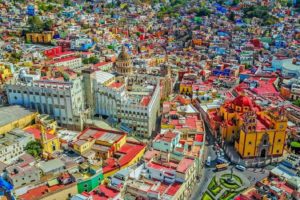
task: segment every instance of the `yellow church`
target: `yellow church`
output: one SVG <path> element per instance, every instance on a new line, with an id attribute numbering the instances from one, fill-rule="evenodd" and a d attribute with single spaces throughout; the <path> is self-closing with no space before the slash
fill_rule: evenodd
<path id="1" fill-rule="evenodd" d="M 218 114 L 221 121 L 219 129 L 221 137 L 225 141 L 234 143 L 235 150 L 237 151 L 242 158 L 266 157 L 281 156 L 283 153 L 285 145 L 287 122 L 287 118 L 285 117 L 283 109 L 275 108 L 267 110 L 263 110 L 260 106 L 256 105 L 250 98 L 244 95 L 240 95 L 230 102 L 227 102 L 221 106 Z"/>
<path id="2" fill-rule="evenodd" d="M 59 138 L 56 131 L 57 125 L 56 121 L 52 119 L 50 119 L 48 115 L 39 114 L 38 116 L 37 114 L 35 121 L 37 123 L 33 125 L 25 128 L 24 130 L 34 135 L 34 138 L 38 141 L 39 141 L 43 149 L 43 150 L 42 154 L 44 158 L 53 158 L 55 153 L 61 151 L 60 142 Z"/>

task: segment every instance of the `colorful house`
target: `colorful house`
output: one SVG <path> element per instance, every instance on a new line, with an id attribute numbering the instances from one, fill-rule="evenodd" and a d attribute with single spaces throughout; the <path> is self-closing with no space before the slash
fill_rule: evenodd
<path id="1" fill-rule="evenodd" d="M 114 174 L 121 169 L 125 168 L 133 164 L 138 162 L 142 157 L 144 153 L 146 148 L 145 144 L 138 142 L 131 141 L 127 140 L 127 136 L 126 133 L 117 131 L 101 129 L 102 128 L 87 128 L 78 136 L 77 140 L 73 144 L 73 148 L 76 152 L 85 157 L 89 154 L 89 158 L 92 162 L 96 162 L 102 159 L 102 171 L 105 178 Z"/>
<path id="2" fill-rule="evenodd" d="M 11 68 L 2 63 L 0 63 L 0 83 L 4 83 L 11 75 L 12 77 L 12 73 Z"/>

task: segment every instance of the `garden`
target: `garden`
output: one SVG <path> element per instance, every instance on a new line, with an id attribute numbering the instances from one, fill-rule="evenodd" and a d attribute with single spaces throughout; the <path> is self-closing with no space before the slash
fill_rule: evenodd
<path id="1" fill-rule="evenodd" d="M 214 199 L 223 200 L 230 200 L 237 196 L 237 195 L 243 191 L 243 187 L 244 185 L 242 180 L 239 176 L 232 174 L 223 174 L 220 176 L 214 176 L 208 186 L 207 190 L 202 197 L 202 200 L 216 200 Z"/>

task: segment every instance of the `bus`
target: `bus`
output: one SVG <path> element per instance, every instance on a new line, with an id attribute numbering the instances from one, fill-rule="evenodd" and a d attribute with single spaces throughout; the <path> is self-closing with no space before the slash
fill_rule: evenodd
<path id="1" fill-rule="evenodd" d="M 227 163 L 222 163 L 224 164 L 220 164 L 216 165 L 216 170 L 219 171 L 226 170 L 228 168 L 229 164 Z"/>

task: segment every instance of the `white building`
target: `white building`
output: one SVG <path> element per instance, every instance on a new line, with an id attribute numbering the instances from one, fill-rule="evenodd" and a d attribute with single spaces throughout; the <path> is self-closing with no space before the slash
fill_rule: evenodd
<path id="1" fill-rule="evenodd" d="M 34 141 L 34 136 L 20 129 L 15 129 L 10 132 L 2 135 L 0 137 L 0 161 L 6 164 L 10 164 L 18 159 L 20 155 L 24 154 L 26 145 L 31 141 Z"/>
<path id="2" fill-rule="evenodd" d="M 158 79 L 144 75 L 128 77 L 126 83 L 116 80 L 115 76 L 109 73 L 99 71 L 94 73 L 94 81 L 93 79 L 95 114 L 108 117 L 116 124 L 118 124 L 119 128 L 127 132 L 135 134 L 143 137 L 150 138 L 152 133 L 156 127 L 156 121 L 159 114 L 160 104 L 160 88 Z"/>
<path id="3" fill-rule="evenodd" d="M 69 67 L 70 69 L 74 69 L 82 67 L 82 58 L 80 57 L 76 57 L 72 56 L 70 57 L 61 58 L 59 59 L 54 61 L 54 66 L 59 67 Z"/>
<path id="4" fill-rule="evenodd" d="M 79 77 L 69 82 L 64 82 L 47 80 L 43 80 L 35 81 L 28 83 L 18 81 L 15 83 L 10 83 L 6 85 L 6 90 L 8 98 L 9 105 L 21 105 L 32 110 L 36 110 L 40 113 L 44 114 L 48 114 L 56 120 L 60 126 L 64 126 L 71 129 L 83 129 L 84 109 L 84 103 L 82 85 L 80 76 Z"/>
<path id="5" fill-rule="evenodd" d="M 19 188 L 26 185 L 31 184 L 33 184 L 39 181 L 40 179 L 40 171 L 34 166 L 32 166 L 28 165 L 23 167 L 16 165 L 14 165 L 7 168 L 6 167 L 7 174 L 7 178 L 10 183 L 14 185 L 14 188 Z"/>

